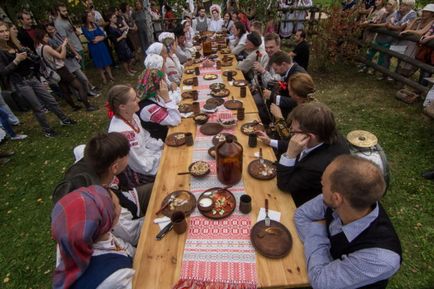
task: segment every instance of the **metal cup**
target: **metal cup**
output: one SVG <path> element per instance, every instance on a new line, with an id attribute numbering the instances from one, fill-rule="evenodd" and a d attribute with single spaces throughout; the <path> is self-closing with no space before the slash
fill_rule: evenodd
<path id="1" fill-rule="evenodd" d="M 195 143 L 194 142 L 193 138 L 192 133 L 188 132 L 186 133 L 185 134 L 185 142 L 187 146 L 191 146 Z"/>
<path id="2" fill-rule="evenodd" d="M 176 211 L 172 214 L 171 219 L 171 220 L 173 224 L 173 229 L 177 234 L 181 234 L 185 232 L 187 229 L 187 225 L 185 213 L 181 211 Z"/>
<path id="3" fill-rule="evenodd" d="M 257 146 L 257 135 L 255 133 L 251 133 L 249 134 L 248 143 L 249 147 L 252 147 L 253 148 Z"/>
<path id="4" fill-rule="evenodd" d="M 193 90 L 192 92 L 191 90 L 191 93 L 193 101 L 197 101 L 198 99 L 198 91 L 197 90 Z"/>
<path id="5" fill-rule="evenodd" d="M 198 79 L 199 78 L 195 77 L 193 79 L 193 86 L 198 86 Z"/>
<path id="6" fill-rule="evenodd" d="M 247 214 L 251 212 L 252 208 L 252 204 L 251 203 L 252 199 L 249 195 L 245 194 L 240 197 L 240 202 L 239 209 L 243 214 Z"/>
<path id="7" fill-rule="evenodd" d="M 232 71 L 228 71 L 227 74 L 227 79 L 228 81 L 232 81 L 233 80 L 233 76 Z"/>
<path id="8" fill-rule="evenodd" d="M 195 71 L 195 75 L 200 75 L 200 71 L 199 67 L 195 67 L 194 69 Z"/>

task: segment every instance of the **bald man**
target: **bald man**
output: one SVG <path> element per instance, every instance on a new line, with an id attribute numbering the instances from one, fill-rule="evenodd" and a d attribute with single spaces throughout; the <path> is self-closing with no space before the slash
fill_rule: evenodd
<path id="1" fill-rule="evenodd" d="M 386 288 L 388 281 L 399 269 L 402 258 L 402 252 L 399 239 L 387 214 L 379 202 L 385 191 L 385 185 L 383 177 L 378 167 L 370 161 L 356 156 L 346 155 L 340 155 L 326 169 L 322 177 L 323 193 L 297 209 L 295 216 L 295 222 L 300 237 L 304 243 L 305 254 L 310 283 L 313 288 L 377 288 Z"/>

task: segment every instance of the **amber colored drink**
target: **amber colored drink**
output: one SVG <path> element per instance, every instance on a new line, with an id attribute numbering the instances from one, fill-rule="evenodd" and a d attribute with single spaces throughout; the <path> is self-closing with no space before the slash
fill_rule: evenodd
<path id="1" fill-rule="evenodd" d="M 222 183 L 226 185 L 233 185 L 237 183 L 241 180 L 242 174 L 243 152 L 242 146 L 231 137 L 227 137 L 225 142 L 221 142 L 216 149 L 216 156 L 217 174 L 218 180 Z"/>

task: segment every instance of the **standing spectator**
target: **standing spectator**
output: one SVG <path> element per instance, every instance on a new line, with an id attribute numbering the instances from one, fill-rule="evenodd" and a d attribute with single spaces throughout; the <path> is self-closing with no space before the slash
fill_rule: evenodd
<path id="1" fill-rule="evenodd" d="M 15 126 L 20 125 L 20 121 L 12 111 L 8 105 L 5 101 L 3 97 L 3 93 L 5 93 L 4 91 L 2 92 L 0 86 L 0 108 L 4 110 L 8 115 L 8 119 L 9 123 Z"/>
<path id="2" fill-rule="evenodd" d="M 96 97 L 100 95 L 95 91 L 95 87 L 91 84 L 87 76 L 81 68 L 79 61 L 79 57 L 76 55 L 74 55 L 70 49 L 67 49 L 66 57 L 64 60 L 65 65 L 69 72 L 75 75 L 80 81 L 84 86 L 87 91 L 87 95 Z M 48 42 L 51 47 L 58 50 L 63 43 L 64 39 L 57 31 L 53 23 L 49 23 L 45 25 L 45 30 L 48 34 L 49 37 Z"/>
<path id="3" fill-rule="evenodd" d="M 152 26 L 154 30 L 154 33 L 156 33 L 156 36 L 163 31 L 162 28 L 161 16 L 159 6 L 157 2 L 153 1 L 151 3 L 151 7 L 149 8 L 149 12 L 151 16 Z M 149 44 L 151 44 L 151 41 L 149 41 Z"/>
<path id="4" fill-rule="evenodd" d="M 296 20 L 304 20 L 307 15 L 307 10 L 299 10 L 293 11 L 289 10 L 289 11 L 285 13 L 283 20 L 285 21 L 281 23 L 280 30 L 280 36 L 283 38 L 287 38 L 291 36 L 293 32 L 304 28 L 304 22 Z M 282 9 L 299 8 L 312 6 L 312 0 L 297 0 L 290 4 L 288 0 L 281 0 L 278 7 Z"/>
<path id="5" fill-rule="evenodd" d="M 151 42 L 153 42 L 154 37 L 153 36 L 154 31 L 153 28 L 152 21 L 149 14 L 148 10 L 143 7 L 142 1 L 135 1 L 135 9 L 132 15 L 132 19 L 133 19 L 138 30 L 137 30 L 140 41 L 142 51 L 142 55 L 145 56 L 146 54 L 146 50 Z"/>
<path id="6" fill-rule="evenodd" d="M 5 78 L 7 82 L 15 88 L 28 102 L 35 116 L 43 130 L 46 137 L 53 137 L 57 134 L 49 125 L 41 104 L 41 101 L 48 110 L 52 111 L 61 121 L 62 125 L 72 125 L 77 122 L 67 117 L 59 107 L 53 96 L 49 94 L 47 90 L 43 87 L 41 83 L 35 76 L 37 74 L 35 61 L 38 56 L 33 54 L 30 49 L 28 52 L 19 52 L 17 47 L 10 43 L 8 43 L 9 39 L 9 32 L 6 24 L 0 24 L 0 75 Z"/>
<path id="7" fill-rule="evenodd" d="M 221 32 L 223 27 L 224 21 L 225 20 L 221 19 L 221 9 L 219 5 L 215 4 L 213 4 L 210 9 L 211 19 L 209 24 L 208 31 L 215 32 Z"/>
<path id="8" fill-rule="evenodd" d="M 37 29 L 36 32 L 35 39 L 36 51 L 43 61 L 51 68 L 57 72 L 60 77 L 59 85 L 66 100 L 71 107 L 75 110 L 81 108 L 75 104 L 70 94 L 69 88 L 73 88 L 78 91 L 80 99 L 83 103 L 89 112 L 97 110 L 96 108 L 89 103 L 87 95 L 87 90 L 83 83 L 78 80 L 79 79 L 66 68 L 64 60 L 66 57 L 66 47 L 68 40 L 65 38 L 58 51 L 53 49 L 48 43 L 49 36 L 45 31 Z"/>
<path id="9" fill-rule="evenodd" d="M 108 36 L 115 47 L 116 52 L 119 60 L 122 64 L 125 71 L 128 75 L 133 76 L 136 72 L 132 67 L 133 55 L 127 42 L 128 27 L 120 27 L 116 13 L 114 12 L 108 12 L 107 17 L 110 23 L 107 28 Z"/>
<path id="10" fill-rule="evenodd" d="M 212 4 L 212 0 L 200 0 L 202 1 L 202 5 L 200 6 L 205 7 L 203 8 L 207 11 L 209 11 Z"/>
<path id="11" fill-rule="evenodd" d="M 1 106 L 0 108 L 0 122 L 3 128 L 12 140 L 22 140 L 28 137 L 26 136 L 28 135 L 20 134 L 16 134 L 11 125 L 9 122 L 9 116 L 8 111 L 4 110 Z"/>
<path id="12" fill-rule="evenodd" d="M 246 31 L 250 31 L 250 22 L 247 16 L 244 12 L 240 11 L 237 12 L 238 21 L 244 24 L 246 28 Z"/>
<path id="13" fill-rule="evenodd" d="M 251 32 L 255 32 L 259 34 L 261 38 L 262 42 L 260 48 L 265 51 L 265 43 L 263 34 L 264 32 L 264 26 L 262 22 L 258 21 L 254 20 L 256 21 L 252 21 L 251 26 Z"/>
<path id="14" fill-rule="evenodd" d="M 58 16 L 55 20 L 54 24 L 57 31 L 62 37 L 67 38 L 69 43 L 70 43 L 70 47 L 72 51 L 75 55 L 79 55 L 79 59 L 81 62 L 82 67 L 84 67 L 83 58 L 84 56 L 83 47 L 80 40 L 78 36 L 78 32 L 71 22 L 69 18 L 68 12 L 67 8 L 65 4 L 58 4 L 57 7 Z"/>
<path id="15" fill-rule="evenodd" d="M 101 27 L 104 27 L 106 24 L 102 15 L 99 11 L 96 10 L 92 0 L 86 0 L 86 2 L 85 4 L 87 8 L 88 12 L 90 12 L 94 15 L 96 24 Z"/>
<path id="16" fill-rule="evenodd" d="M 293 61 L 302 66 L 307 72 L 309 61 L 310 47 L 306 40 L 305 41 L 306 36 L 305 32 L 302 30 L 298 30 L 295 35 L 295 39 L 296 45 L 293 51 L 288 54 L 293 57 Z"/>
<path id="17" fill-rule="evenodd" d="M 88 48 L 93 62 L 95 66 L 99 71 L 104 84 L 106 84 L 107 80 L 105 74 L 106 71 L 109 79 L 113 81 L 114 79 L 112 75 L 110 66 L 112 63 L 107 47 L 104 41 L 105 37 L 106 37 L 104 32 L 95 22 L 94 16 L 91 12 L 87 12 L 83 17 L 83 22 L 84 26 L 82 28 L 83 33 L 88 41 Z"/>
<path id="18" fill-rule="evenodd" d="M 166 24 L 166 31 L 172 31 L 175 29 L 176 25 L 176 16 L 171 6 L 167 5 L 166 6 L 166 11 L 164 15 L 164 19 Z"/>
<path id="19" fill-rule="evenodd" d="M 210 23 L 210 19 L 207 17 L 205 8 L 201 7 L 199 9 L 198 16 L 193 21 L 193 22 L 192 26 L 195 32 L 195 33 L 208 31 L 208 30 Z"/>
<path id="20" fill-rule="evenodd" d="M 124 2 L 120 5 L 121 14 L 129 28 L 127 36 L 129 43 L 133 47 L 131 47 L 134 52 L 135 59 L 138 60 L 142 60 L 138 62 L 143 62 L 143 55 L 141 46 L 138 32 L 138 28 L 132 16 L 132 8 L 128 3 Z"/>
<path id="21" fill-rule="evenodd" d="M 33 51 L 35 51 L 35 47 L 34 43 L 35 37 L 35 29 L 31 15 L 28 13 L 23 11 L 21 12 L 20 12 L 18 17 L 20 22 L 21 22 L 22 26 L 18 31 L 18 39 L 21 43 L 24 46 L 29 48 Z"/>

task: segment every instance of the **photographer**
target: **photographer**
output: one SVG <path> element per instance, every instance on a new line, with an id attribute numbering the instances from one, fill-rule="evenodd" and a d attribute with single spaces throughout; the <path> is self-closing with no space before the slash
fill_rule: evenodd
<path id="1" fill-rule="evenodd" d="M 49 137 L 53 137 L 57 134 L 50 126 L 44 113 L 40 101 L 61 120 L 62 125 L 72 125 L 77 123 L 65 115 L 54 98 L 42 85 L 39 80 L 35 77 L 37 64 L 40 58 L 27 48 L 23 48 L 19 51 L 15 45 L 9 42 L 9 32 L 7 24 L 0 24 L 0 75 L 6 79 L 28 102 L 36 118 L 43 129 L 45 136 Z"/>
<path id="2" fill-rule="evenodd" d="M 60 52 L 53 49 L 48 43 L 48 35 L 45 31 L 38 29 L 35 35 L 35 41 L 36 51 L 46 65 L 57 72 L 60 77 L 59 85 L 64 95 L 67 102 L 73 109 L 77 109 L 77 106 L 71 97 L 69 87 L 76 89 L 79 93 L 80 98 L 86 107 L 87 112 L 94 111 L 97 109 L 88 102 L 87 91 L 83 84 L 66 68 L 64 60 L 66 56 L 66 46 L 68 42 L 66 37 L 60 48 Z"/>

